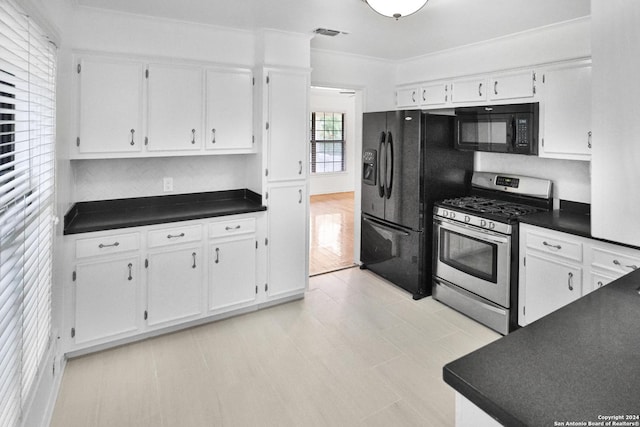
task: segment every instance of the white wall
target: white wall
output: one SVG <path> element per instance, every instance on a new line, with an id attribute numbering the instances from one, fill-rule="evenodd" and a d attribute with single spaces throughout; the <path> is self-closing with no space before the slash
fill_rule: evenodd
<path id="1" fill-rule="evenodd" d="M 502 38 L 432 54 L 399 63 L 397 67 L 396 84 L 406 84 L 438 79 L 490 72 L 496 70 L 528 66 L 590 56 L 591 50 L 590 27 L 590 17 L 575 20 L 533 30 Z M 591 203 L 590 163 L 581 161 L 556 160 L 518 155 L 508 155 L 493 153 L 476 153 L 474 170 L 521 174 L 554 180 L 554 196 L 556 206 L 559 198 L 578 202 Z"/>
<path id="2" fill-rule="evenodd" d="M 313 111 L 338 112 L 345 113 L 345 137 L 346 141 L 345 150 L 345 172 L 312 174 L 310 180 L 310 195 L 340 192 L 354 191 L 356 187 L 355 158 L 356 146 L 362 142 L 356 139 L 355 95 L 350 95 L 340 94 L 337 90 L 311 89 L 310 110 Z"/>

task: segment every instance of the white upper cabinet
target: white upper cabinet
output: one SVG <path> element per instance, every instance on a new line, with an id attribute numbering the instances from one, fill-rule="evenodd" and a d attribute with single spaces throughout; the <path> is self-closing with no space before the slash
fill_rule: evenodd
<path id="1" fill-rule="evenodd" d="M 490 80 L 489 95 L 489 99 L 493 101 L 533 98 L 536 93 L 536 74 L 532 71 L 525 71 L 523 72 L 508 73 L 493 76 Z"/>
<path id="2" fill-rule="evenodd" d="M 306 180 L 308 165 L 307 156 L 309 141 L 309 127 L 310 117 L 308 112 L 309 98 L 309 77 L 308 72 L 300 72 L 285 70 L 269 70 L 267 77 L 267 122 L 264 126 L 267 130 L 267 177 L 268 181 Z"/>
<path id="3" fill-rule="evenodd" d="M 421 87 L 420 100 L 421 105 L 426 106 L 443 106 L 447 104 L 451 101 L 450 90 L 451 84 L 447 82 L 445 83 L 437 83 L 424 85 Z"/>
<path id="4" fill-rule="evenodd" d="M 201 68 L 189 66 L 150 64 L 148 68 L 148 133 L 147 151 L 184 151 L 199 150 L 203 141 L 202 128 L 203 106 L 203 73 Z"/>
<path id="5" fill-rule="evenodd" d="M 209 69 L 206 72 L 206 113 L 204 141 L 206 150 L 253 150 L 253 78 L 251 72 L 243 70 Z"/>
<path id="6" fill-rule="evenodd" d="M 81 154 L 96 153 L 133 153 L 141 151 L 144 139 L 143 118 L 143 97 L 144 63 L 107 58 L 82 58 L 77 61 L 78 93 L 77 115 L 78 125 L 78 134 L 75 140 L 76 152 Z"/>
<path id="7" fill-rule="evenodd" d="M 419 89 L 414 87 L 411 88 L 404 88 L 396 90 L 396 106 L 399 108 L 406 108 L 415 107 L 420 104 L 419 94 L 418 96 Z"/>
<path id="8" fill-rule="evenodd" d="M 591 68 L 590 63 L 581 62 L 545 70 L 542 79 L 543 98 L 541 104 L 540 137 L 540 157 L 559 158 L 578 160 L 590 160 L 591 154 Z"/>
<path id="9" fill-rule="evenodd" d="M 475 78 L 473 79 L 454 81 L 452 85 L 452 102 L 456 104 L 461 103 L 475 103 L 487 100 L 487 78 Z"/>

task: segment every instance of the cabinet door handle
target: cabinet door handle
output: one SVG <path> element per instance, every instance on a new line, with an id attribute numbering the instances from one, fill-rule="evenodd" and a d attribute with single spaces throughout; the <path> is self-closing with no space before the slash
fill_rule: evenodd
<path id="1" fill-rule="evenodd" d="M 554 249 L 560 250 L 562 248 L 561 245 L 554 245 L 549 243 L 545 241 L 543 241 L 543 245 Z"/>
<path id="2" fill-rule="evenodd" d="M 226 226 L 225 229 L 226 231 L 237 230 L 241 228 L 241 225 L 237 225 L 234 227 Z"/>
<path id="3" fill-rule="evenodd" d="M 132 263 L 129 263 L 128 266 L 129 273 L 128 280 L 131 281 L 132 279 Z"/>
<path id="4" fill-rule="evenodd" d="M 588 134 L 588 148 L 592 148 L 592 131 L 589 131 Z"/>
<path id="5" fill-rule="evenodd" d="M 192 129 L 192 139 L 191 143 L 194 144 L 195 144 L 195 136 L 196 130 L 194 129 Z"/>
<path id="6" fill-rule="evenodd" d="M 115 241 L 117 242 L 115 242 L 111 244 L 102 244 L 102 243 L 97 246 L 100 248 L 100 249 L 108 247 L 115 247 L 119 246 L 119 242 Z"/>
<path id="7" fill-rule="evenodd" d="M 192 253 L 193 261 L 192 268 L 195 269 L 196 267 L 196 252 L 194 252 Z"/>
<path id="8" fill-rule="evenodd" d="M 481 83 L 479 83 L 478 90 L 479 96 L 482 97 L 482 88 L 483 84 Z"/>
<path id="9" fill-rule="evenodd" d="M 568 275 L 568 287 L 570 291 L 572 291 L 574 290 L 573 285 L 573 273 L 569 272 Z"/>
<path id="10" fill-rule="evenodd" d="M 597 284 L 598 288 L 602 287 L 603 286 L 603 282 L 602 281 L 598 281 Z"/>
<path id="11" fill-rule="evenodd" d="M 303 174 L 302 173 L 302 161 L 299 161 L 299 175 Z"/>
<path id="12" fill-rule="evenodd" d="M 216 253 L 216 258 L 214 262 L 217 264 L 218 262 L 219 264 L 219 248 L 217 248 L 215 249 Z"/>
<path id="13" fill-rule="evenodd" d="M 130 130 L 131 135 L 131 139 L 130 144 L 132 146 L 135 144 L 134 139 L 135 130 L 133 129 Z"/>
<path id="14" fill-rule="evenodd" d="M 216 142 L 216 130 L 214 127 L 212 130 L 212 143 L 215 144 Z"/>
<path id="15" fill-rule="evenodd" d="M 494 84 L 494 94 L 497 95 L 498 95 L 497 87 L 498 85 L 498 81 L 495 81 Z"/>
<path id="16" fill-rule="evenodd" d="M 299 190 L 299 204 L 303 203 L 302 202 L 302 190 Z"/>
<path id="17" fill-rule="evenodd" d="M 412 93 L 412 102 L 416 103 L 414 102 L 416 102 L 415 96 L 416 94 L 415 89 Z"/>
<path id="18" fill-rule="evenodd" d="M 169 239 L 176 238 L 180 238 L 185 236 L 185 233 L 183 232 L 178 235 L 174 235 L 168 234 L 167 237 Z"/>
<path id="19" fill-rule="evenodd" d="M 634 265 L 626 265 L 624 267 L 629 268 L 633 270 L 637 270 L 638 268 L 638 266 Z M 613 262 L 614 265 L 621 267 L 623 267 L 624 266 L 616 259 L 614 259 Z"/>
<path id="20" fill-rule="evenodd" d="M 422 92 L 422 97 L 423 101 L 426 101 L 426 91 L 424 88 Z"/>

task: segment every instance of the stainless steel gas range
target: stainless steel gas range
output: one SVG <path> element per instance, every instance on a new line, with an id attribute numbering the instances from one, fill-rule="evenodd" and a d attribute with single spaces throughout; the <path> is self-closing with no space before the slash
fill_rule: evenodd
<path id="1" fill-rule="evenodd" d="M 472 196 L 445 200 L 434 205 L 434 217 L 433 297 L 504 335 L 517 327 L 518 229 L 518 219 L 521 215 L 552 209 L 552 181 L 531 177 L 485 172 L 474 172 L 472 179 Z"/>

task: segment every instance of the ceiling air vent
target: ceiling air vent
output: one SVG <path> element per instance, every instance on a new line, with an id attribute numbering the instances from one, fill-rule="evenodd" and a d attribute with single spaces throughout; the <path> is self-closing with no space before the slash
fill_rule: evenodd
<path id="1" fill-rule="evenodd" d="M 341 31 L 323 28 L 318 28 L 313 31 L 316 34 L 327 36 L 334 37 L 342 33 L 347 34 L 342 32 Z"/>

